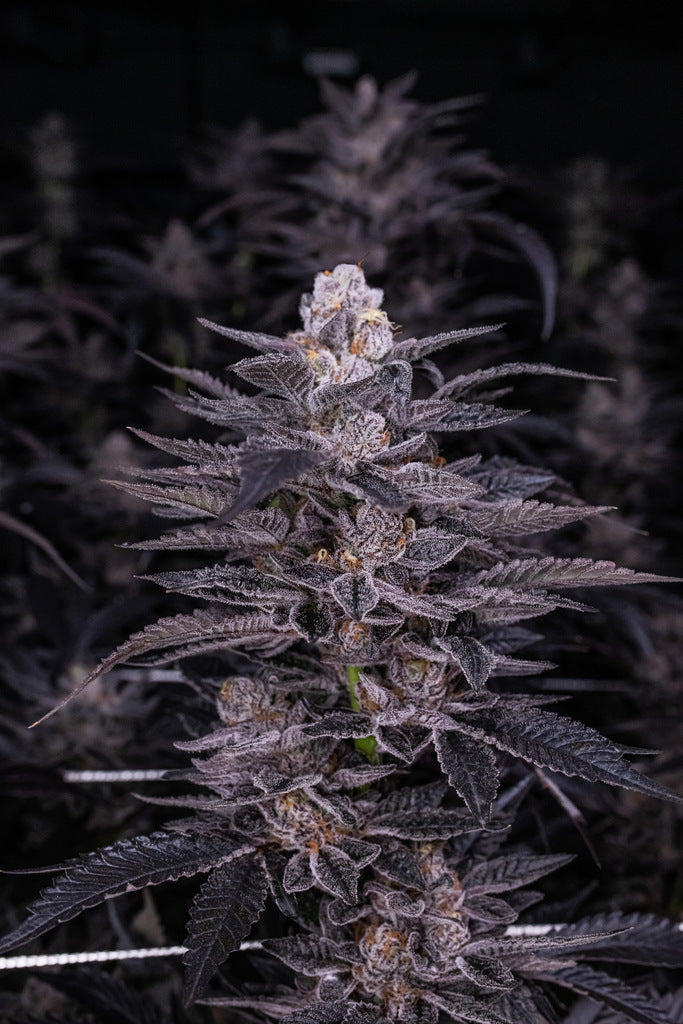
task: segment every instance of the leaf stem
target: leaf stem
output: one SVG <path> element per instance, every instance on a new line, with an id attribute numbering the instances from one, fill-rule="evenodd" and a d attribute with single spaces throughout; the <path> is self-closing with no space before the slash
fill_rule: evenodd
<path id="1" fill-rule="evenodd" d="M 377 764 L 378 760 L 377 741 L 373 734 L 365 737 L 357 738 L 353 741 L 357 750 L 362 753 L 371 764 Z M 349 696 L 351 708 L 355 711 L 361 711 L 361 707 L 356 694 L 356 687 L 360 679 L 360 670 L 358 666 L 351 665 L 347 667 L 347 673 Z"/>

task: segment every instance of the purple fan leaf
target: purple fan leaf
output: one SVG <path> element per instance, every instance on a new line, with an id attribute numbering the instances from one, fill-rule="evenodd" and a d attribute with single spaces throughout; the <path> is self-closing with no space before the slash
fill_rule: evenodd
<path id="1" fill-rule="evenodd" d="M 207 879 L 192 903 L 186 941 L 187 951 L 183 958 L 186 974 L 184 998 L 187 1005 L 201 996 L 215 971 L 247 936 L 264 909 L 267 889 L 265 873 L 252 856 L 245 856 L 220 865 Z"/>
<path id="2" fill-rule="evenodd" d="M 191 615 L 179 615 L 161 619 L 132 636 L 100 663 L 100 665 L 40 720 L 35 725 L 51 716 L 83 691 L 88 684 L 120 663 L 151 652 L 171 649 L 173 653 L 160 658 L 159 663 L 192 653 L 218 649 L 229 649 L 241 646 L 247 648 L 277 639 L 282 636 L 283 630 L 274 627 L 269 616 L 257 613 L 233 616 L 227 616 L 216 609 L 196 611 Z"/>
<path id="3" fill-rule="evenodd" d="M 219 516 L 217 523 L 222 524 L 232 521 L 240 513 L 254 506 L 263 498 L 277 490 L 281 483 L 296 479 L 322 462 L 326 457 L 324 453 L 312 451 L 299 451 L 287 449 L 275 449 L 271 450 L 242 450 L 237 459 L 240 470 L 240 487 L 236 500 L 228 511 Z"/>
<path id="4" fill-rule="evenodd" d="M 445 347 L 477 337 L 488 335 L 500 329 L 504 325 L 501 323 L 492 325 L 445 332 L 418 340 L 412 338 L 395 344 L 392 354 L 393 358 L 413 362 Z"/>
<path id="5" fill-rule="evenodd" d="M 311 937 L 300 935 L 294 935 L 283 938 L 264 939 L 263 948 L 276 956 L 295 971 L 309 976 L 324 975 L 343 966 L 340 960 L 352 963 L 362 962 L 356 944 L 348 942 L 341 945 L 325 938 Z"/>
<path id="6" fill-rule="evenodd" d="M 515 587 L 580 587 L 657 582 L 671 582 L 671 578 L 617 567 L 610 561 L 596 561 L 586 558 L 558 558 L 548 556 L 541 558 L 516 559 L 505 563 L 501 562 L 489 569 L 476 574 L 474 581 L 477 585 Z"/>
<path id="7" fill-rule="evenodd" d="M 545 974 L 545 980 L 569 989 L 574 992 L 588 997 L 616 1011 L 628 1020 L 641 1024 L 670 1024 L 670 1017 L 664 1010 L 659 1008 L 650 995 L 644 995 L 623 982 L 604 973 L 581 964 Z"/>
<path id="8" fill-rule="evenodd" d="M 595 730 L 556 713 L 532 708 L 518 708 L 506 703 L 474 714 L 462 728 L 467 734 L 479 737 L 503 750 L 522 758 L 539 767 L 544 767 L 568 776 L 579 776 L 590 781 L 608 783 L 666 799 L 680 799 L 655 781 L 639 773 L 626 761 L 620 748 Z M 469 727 L 476 724 L 476 731 Z"/>
<path id="9" fill-rule="evenodd" d="M 239 343 L 265 352 L 272 351 L 296 351 L 296 344 L 292 341 L 261 333 L 250 332 L 220 325 L 199 317 L 199 323 L 206 328 Z"/>
<path id="10" fill-rule="evenodd" d="M 483 826 L 490 818 L 492 805 L 497 793 L 499 782 L 499 777 L 495 756 L 487 746 L 455 732 L 441 732 L 434 735 L 434 744 L 439 762 L 451 785 L 462 798 L 470 811 Z"/>
<path id="11" fill-rule="evenodd" d="M 225 838 L 219 839 L 199 833 L 161 831 L 152 834 L 123 840 L 113 845 L 83 856 L 74 863 L 46 889 L 30 907 L 30 917 L 0 941 L 0 951 L 4 952 L 40 936 L 59 924 L 72 919 L 85 910 L 121 894 L 200 873 L 249 852 L 251 848 L 243 843 Z"/>
<path id="12" fill-rule="evenodd" d="M 469 896 L 494 893 L 504 893 L 529 884 L 569 863 L 574 858 L 570 855 L 546 855 L 536 856 L 523 854 L 498 857 L 483 862 L 471 868 L 463 880 L 463 887 Z"/>

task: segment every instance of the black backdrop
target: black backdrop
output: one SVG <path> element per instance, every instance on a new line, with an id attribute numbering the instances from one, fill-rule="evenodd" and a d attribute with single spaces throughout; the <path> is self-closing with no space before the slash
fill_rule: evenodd
<path id="1" fill-rule="evenodd" d="M 416 95 L 424 101 L 471 93 L 484 93 L 488 104 L 470 136 L 490 149 L 497 160 L 547 166 L 586 152 L 634 166 L 654 183 L 671 186 L 679 182 L 683 150 L 683 4 L 619 0 L 320 0 L 316 4 L 279 0 L 189 0 L 179 5 L 149 0 L 65 0 L 53 2 L 6 0 L 0 5 L 0 140 L 6 153 L 18 142 L 24 129 L 52 109 L 66 113 L 91 153 L 105 163 L 167 168 L 177 161 L 179 148 L 206 124 L 236 125 L 248 114 L 256 114 L 269 128 L 289 125 L 318 106 L 315 75 L 321 71 L 346 77 L 369 71 L 383 82 L 414 67 L 420 74 Z"/>

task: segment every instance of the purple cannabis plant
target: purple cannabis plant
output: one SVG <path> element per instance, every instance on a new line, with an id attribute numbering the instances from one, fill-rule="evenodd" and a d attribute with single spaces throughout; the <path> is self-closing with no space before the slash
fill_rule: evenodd
<path id="1" fill-rule="evenodd" d="M 371 76 L 362 76 L 350 91 L 324 80 L 321 89 L 324 111 L 302 120 L 295 128 L 267 135 L 248 125 L 241 132 L 214 139 L 202 164 L 194 172 L 196 182 L 221 197 L 199 220 L 216 252 L 223 252 L 226 276 L 240 294 L 262 295 L 261 322 L 270 329 L 288 322 L 300 293 L 320 267 L 350 262 L 365 254 L 364 268 L 383 288 L 394 317 L 426 332 L 524 309 L 535 297 L 523 300 L 500 272 L 502 262 L 523 260 L 537 278 L 541 294 L 543 333 L 552 328 L 556 285 L 555 263 L 547 246 L 533 230 L 490 207 L 506 176 L 485 152 L 466 145 L 462 129 L 481 99 L 465 96 L 433 104 L 423 104 L 410 95 L 416 76 L 410 73 L 381 87 Z M 474 288 L 476 277 L 485 277 L 490 291 L 483 297 Z M 501 294 L 491 296 L 492 278 Z"/>
<path id="2" fill-rule="evenodd" d="M 201 998 L 218 966 L 246 939 L 270 902 L 279 912 L 277 931 L 262 941 L 261 980 L 218 998 L 217 1003 L 301 1024 L 436 1024 L 441 1017 L 478 1024 L 561 1020 L 550 994 L 556 987 L 596 999 L 639 1024 L 662 1024 L 663 1013 L 624 981 L 591 966 L 590 961 L 675 966 L 681 962 L 683 938 L 672 923 L 648 916 L 606 914 L 538 933 L 514 930 L 517 917 L 538 898 L 522 889 L 568 861 L 564 855 L 538 855 L 522 844 L 502 848 L 518 802 L 536 773 L 561 792 L 562 776 L 621 786 L 653 797 L 672 795 L 633 767 L 625 749 L 593 729 L 555 711 L 523 681 L 551 666 L 525 652 L 539 637 L 523 623 L 553 610 L 584 607 L 562 593 L 567 589 L 660 580 L 607 562 L 540 554 L 521 539 L 605 512 L 605 508 L 545 501 L 553 474 L 502 456 L 443 458 L 438 438 L 504 423 L 523 413 L 496 405 L 498 381 L 519 373 L 587 376 L 542 364 L 509 363 L 445 379 L 430 355 L 449 345 L 492 334 L 493 326 L 454 331 L 418 339 L 400 335 L 358 265 L 342 264 L 318 275 L 300 305 L 302 327 L 283 338 L 211 325 L 220 334 L 258 352 L 234 364 L 231 371 L 250 386 L 247 394 L 204 371 L 173 369 L 190 390 L 168 395 L 179 407 L 223 428 L 219 441 L 167 439 L 139 431 L 140 437 L 182 461 L 177 467 L 133 470 L 117 486 L 152 503 L 162 515 L 190 521 L 135 549 L 213 552 L 215 565 L 155 573 L 148 577 L 170 592 L 204 600 L 206 607 L 162 619 L 130 637 L 72 693 L 131 657 L 159 664 L 190 656 L 209 656 L 216 691 L 217 727 L 179 744 L 194 760 L 175 777 L 207 789 L 154 801 L 191 812 L 150 835 L 135 836 L 71 862 L 31 907 L 30 916 L 0 943 L 0 951 L 24 943 L 112 896 L 199 873 L 209 873 L 190 910 L 185 957 L 187 1002 Z M 413 379 L 419 376 L 423 394 L 414 398 Z"/>

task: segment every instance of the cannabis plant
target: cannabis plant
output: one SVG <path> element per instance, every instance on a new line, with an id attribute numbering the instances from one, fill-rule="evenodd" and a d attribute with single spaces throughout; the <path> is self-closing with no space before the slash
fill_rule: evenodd
<path id="1" fill-rule="evenodd" d="M 521 538 L 605 512 L 599 507 L 556 505 L 542 497 L 554 476 L 506 457 L 444 459 L 437 438 L 504 423 L 522 413 L 494 405 L 496 381 L 521 372 L 585 376 L 545 365 L 511 363 L 446 379 L 429 356 L 446 346 L 491 333 L 489 326 L 417 339 L 399 335 L 359 266 L 345 263 L 319 275 L 299 306 L 303 327 L 283 338 L 212 325 L 220 334 L 259 352 L 234 364 L 232 372 L 253 387 L 248 395 L 203 371 L 174 370 L 192 389 L 171 400 L 224 429 L 219 442 L 168 439 L 137 431 L 148 442 L 184 461 L 179 467 L 135 471 L 117 485 L 153 503 L 162 514 L 193 521 L 135 548 L 215 552 L 220 560 L 208 567 L 161 572 L 149 577 L 168 591 L 208 601 L 208 607 L 162 619 L 132 636 L 73 692 L 128 658 L 151 657 L 156 664 L 198 655 L 214 668 L 217 728 L 179 744 L 193 756 L 193 768 L 179 776 L 210 791 L 160 800 L 192 812 L 150 835 L 131 838 L 72 862 L 32 906 L 30 916 L 0 944 L 0 950 L 26 942 L 114 895 L 203 872 L 210 874 L 191 907 L 185 960 L 187 1001 L 200 997 L 218 966 L 247 937 L 270 897 L 282 916 L 261 949 L 283 963 L 282 973 L 261 959 L 261 981 L 218 1001 L 296 1022 L 434 1022 L 443 1014 L 461 1022 L 556 1020 L 547 985 L 594 997 L 642 1024 L 662 1021 L 655 1006 L 587 961 L 679 964 L 683 941 L 675 926 L 655 918 L 607 914 L 539 935 L 514 932 L 514 921 L 537 897 L 521 889 L 567 862 L 563 855 L 536 855 L 527 846 L 502 847 L 531 767 L 561 792 L 557 775 L 617 785 L 653 796 L 670 795 L 630 764 L 625 749 L 577 721 L 547 709 L 548 699 L 525 691 L 524 679 L 550 667 L 524 651 L 539 637 L 522 623 L 558 608 L 577 609 L 577 602 L 557 592 L 576 587 L 652 581 L 659 578 L 584 558 L 552 558 L 520 545 Z M 431 397 L 413 398 L 413 375 L 432 388 Z"/>
<path id="2" fill-rule="evenodd" d="M 423 104 L 410 95 L 416 76 L 408 73 L 381 88 L 371 76 L 362 76 L 349 91 L 325 80 L 320 84 L 324 112 L 303 119 L 295 128 L 267 135 L 248 125 L 242 132 L 212 139 L 203 163 L 194 171 L 197 182 L 221 198 L 198 221 L 222 260 L 231 286 L 252 297 L 241 302 L 242 310 L 257 306 L 253 297 L 260 295 L 262 323 L 271 329 L 289 321 L 301 290 L 321 266 L 331 266 L 364 257 L 364 269 L 383 286 L 394 317 L 425 331 L 525 309 L 536 296 L 521 297 L 502 266 L 521 257 L 540 283 L 544 334 L 551 330 L 555 292 L 555 266 L 548 247 L 533 230 L 490 207 L 506 176 L 484 152 L 467 145 L 462 130 L 480 101 L 477 97 L 461 97 L 434 104 Z M 488 292 L 482 296 L 475 283 L 485 276 Z"/>

